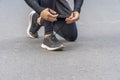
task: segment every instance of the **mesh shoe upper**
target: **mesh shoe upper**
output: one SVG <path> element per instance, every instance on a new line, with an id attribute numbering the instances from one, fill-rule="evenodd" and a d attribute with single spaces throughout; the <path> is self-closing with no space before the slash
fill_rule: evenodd
<path id="1" fill-rule="evenodd" d="M 64 45 L 54 36 L 56 35 L 51 34 L 49 37 L 44 39 L 43 44 L 49 47 L 49 48 L 53 48 L 62 47 Z"/>
<path id="2" fill-rule="evenodd" d="M 37 24 L 36 20 L 37 22 L 37 18 L 40 16 L 36 13 L 34 12 L 36 11 L 32 11 L 29 15 L 29 25 L 27 30 L 27 34 L 32 38 L 38 38 L 38 31 L 40 28 L 41 27 Z"/>

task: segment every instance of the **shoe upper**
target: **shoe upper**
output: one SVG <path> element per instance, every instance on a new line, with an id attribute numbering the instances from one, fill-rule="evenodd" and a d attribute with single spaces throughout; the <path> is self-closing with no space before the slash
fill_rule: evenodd
<path id="1" fill-rule="evenodd" d="M 29 16 L 29 25 L 27 30 L 27 34 L 32 38 L 38 38 L 39 37 L 38 33 L 38 29 L 39 30 L 41 26 L 38 25 L 36 21 L 39 16 L 35 11 L 32 11 Z"/>
<path id="2" fill-rule="evenodd" d="M 43 44 L 47 45 L 49 47 L 53 48 L 63 46 L 63 44 L 58 40 L 54 34 L 51 34 L 49 37 L 45 38 L 44 39 Z"/>
<path id="3" fill-rule="evenodd" d="M 39 30 L 40 26 L 36 23 L 38 22 L 36 22 L 38 17 L 39 17 L 37 13 L 34 13 L 32 16 L 32 19 L 31 23 L 32 21 L 31 25 L 30 32 L 35 33 Z"/>

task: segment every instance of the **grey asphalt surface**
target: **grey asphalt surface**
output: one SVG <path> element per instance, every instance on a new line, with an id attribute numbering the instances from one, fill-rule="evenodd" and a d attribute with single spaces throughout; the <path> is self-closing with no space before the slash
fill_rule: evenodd
<path id="1" fill-rule="evenodd" d="M 30 11 L 32 11 L 24 2 L 23 0 L 0 0 L 0 35 L 1 33 L 0 40 L 0 80 L 120 80 L 120 0 L 85 0 L 82 8 L 81 17 L 79 21 L 77 22 L 79 34 L 78 38 L 76 42 L 68 42 L 61 38 L 62 37 L 56 36 L 64 43 L 65 47 L 64 51 L 48 51 L 44 49 L 41 48 L 40 45 L 42 43 L 43 37 L 43 33 L 44 29 L 42 27 L 39 32 L 40 38 L 38 39 L 31 39 L 27 37 L 26 31 L 28 24 L 28 15 Z M 72 0 L 69 0 L 71 5 L 73 7 Z"/>

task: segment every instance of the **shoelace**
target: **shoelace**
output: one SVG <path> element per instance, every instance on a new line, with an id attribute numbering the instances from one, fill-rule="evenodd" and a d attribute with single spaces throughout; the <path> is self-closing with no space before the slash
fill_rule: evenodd
<path id="1" fill-rule="evenodd" d="M 56 35 L 52 35 L 51 38 L 53 41 L 58 42 L 59 42 L 55 36 Z"/>

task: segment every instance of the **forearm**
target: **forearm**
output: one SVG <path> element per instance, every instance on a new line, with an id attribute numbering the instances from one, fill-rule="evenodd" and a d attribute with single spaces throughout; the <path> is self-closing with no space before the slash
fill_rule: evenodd
<path id="1" fill-rule="evenodd" d="M 25 0 L 26 3 L 34 10 L 39 14 L 41 13 L 41 12 L 44 8 L 40 6 L 40 5 L 38 1 L 39 0 Z"/>
<path id="2" fill-rule="evenodd" d="M 83 0 L 74 0 L 74 11 L 78 11 L 80 13 L 83 2 Z"/>

